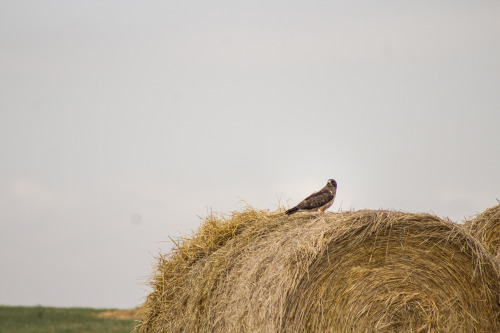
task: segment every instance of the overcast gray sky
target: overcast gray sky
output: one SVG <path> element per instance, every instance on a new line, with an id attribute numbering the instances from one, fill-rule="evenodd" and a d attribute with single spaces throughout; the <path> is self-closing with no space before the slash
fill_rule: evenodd
<path id="1" fill-rule="evenodd" d="M 243 208 L 242 199 L 257 208 L 274 210 L 280 198 L 291 206 L 335 177 L 339 185 L 337 198 L 330 210 L 372 208 L 434 213 L 458 221 L 496 204 L 500 194 L 500 2 L 496 1 L 205 1 L 195 0 L 173 1 L 27 1 L 0 1 L 0 304 L 108 307 L 130 308 L 141 304 L 149 289 L 144 285 L 157 252 L 170 249 L 166 239 L 195 230 L 209 209 L 226 213 Z"/>

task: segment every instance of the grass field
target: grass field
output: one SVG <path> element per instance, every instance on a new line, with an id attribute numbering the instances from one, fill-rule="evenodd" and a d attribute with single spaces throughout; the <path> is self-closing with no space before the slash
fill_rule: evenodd
<path id="1" fill-rule="evenodd" d="M 22 307 L 0 306 L 0 333 L 62 333 L 66 332 L 91 333 L 130 333 L 134 328 L 137 323 L 134 319 L 135 312 L 124 310 L 107 310 L 80 308 L 66 308 L 36 307 Z"/>

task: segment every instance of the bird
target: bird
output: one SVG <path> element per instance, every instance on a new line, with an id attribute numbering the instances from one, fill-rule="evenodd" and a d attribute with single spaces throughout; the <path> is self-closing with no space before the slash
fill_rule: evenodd
<path id="1" fill-rule="evenodd" d="M 291 215 L 297 212 L 302 211 L 316 211 L 316 210 L 320 213 L 322 213 L 332 205 L 336 195 L 337 186 L 337 182 L 333 179 L 329 179 L 325 187 L 318 191 L 310 195 L 302 201 L 296 206 L 290 209 L 285 212 L 286 215 Z"/>

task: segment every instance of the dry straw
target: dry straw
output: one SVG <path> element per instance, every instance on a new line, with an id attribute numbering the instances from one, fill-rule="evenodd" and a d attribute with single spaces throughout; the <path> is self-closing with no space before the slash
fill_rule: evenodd
<path id="1" fill-rule="evenodd" d="M 492 254 L 500 256 L 500 203 L 499 205 L 489 208 L 472 220 L 465 223 L 466 229 L 475 237 L 481 241 Z"/>
<path id="2" fill-rule="evenodd" d="M 319 217 L 299 214 L 288 216 L 249 209 L 228 217 L 209 217 L 192 237 L 182 239 L 171 253 L 160 256 L 151 281 L 152 291 L 143 306 L 143 320 L 138 327 L 138 332 L 500 332 L 500 307 L 497 303 L 499 272 L 492 256 L 481 243 L 456 224 L 441 220 L 433 215 L 371 210 L 327 214 Z"/>

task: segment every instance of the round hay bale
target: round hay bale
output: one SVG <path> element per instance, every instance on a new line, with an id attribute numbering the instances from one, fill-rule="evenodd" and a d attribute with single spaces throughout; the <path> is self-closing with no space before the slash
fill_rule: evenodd
<path id="1" fill-rule="evenodd" d="M 479 242 L 459 226 L 431 215 L 367 210 L 314 217 L 307 215 L 286 216 L 248 210 L 226 219 L 208 219 L 195 236 L 183 240 L 171 254 L 161 256 L 151 282 L 153 290 L 143 305 L 143 320 L 138 328 L 139 332 L 450 332 L 500 332 L 500 307 L 497 302 L 499 272 L 492 255 Z"/>
<path id="2" fill-rule="evenodd" d="M 500 255 L 500 204 L 486 210 L 477 216 L 473 220 L 465 222 L 465 228 L 475 237 L 481 241 L 492 254 L 496 255 Z"/>

